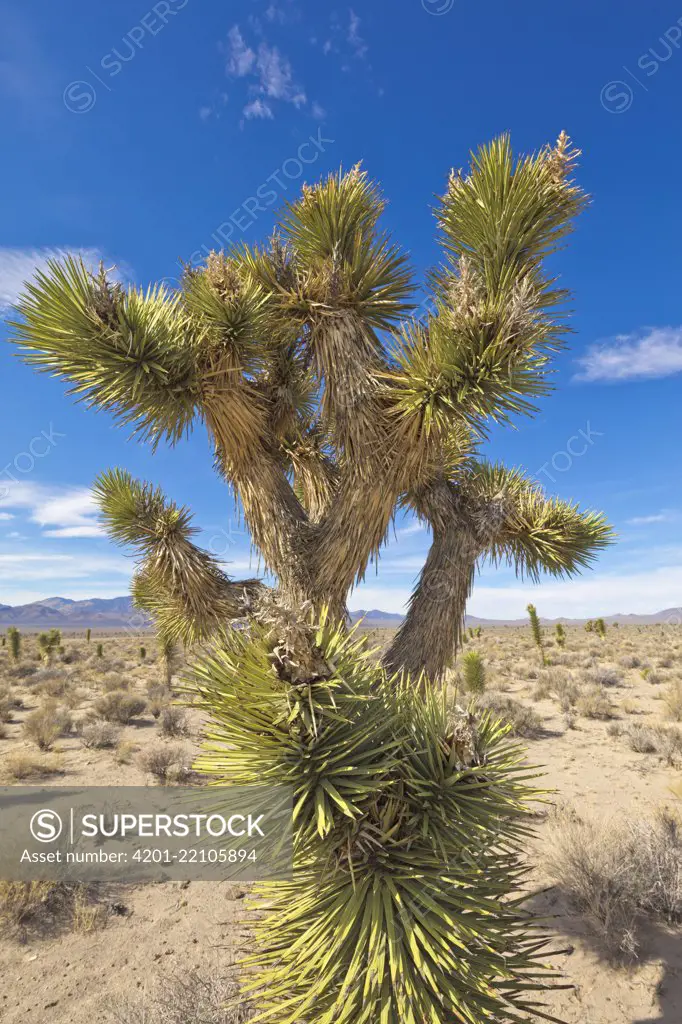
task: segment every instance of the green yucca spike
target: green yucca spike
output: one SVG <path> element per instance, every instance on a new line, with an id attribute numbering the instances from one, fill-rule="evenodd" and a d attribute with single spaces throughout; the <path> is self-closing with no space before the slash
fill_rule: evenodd
<path id="1" fill-rule="evenodd" d="M 464 656 L 461 662 L 463 678 L 467 691 L 474 694 L 479 694 L 483 692 L 485 688 L 485 669 L 483 660 L 480 654 L 475 651 L 469 651 Z"/>
<path id="2" fill-rule="evenodd" d="M 7 634 L 9 641 L 9 648 L 11 657 L 15 662 L 19 660 L 21 655 L 21 635 L 19 631 L 16 627 L 11 627 L 7 630 Z"/>
<path id="3" fill-rule="evenodd" d="M 532 603 L 527 606 L 527 611 L 529 615 L 531 632 L 533 640 L 537 647 L 541 658 L 541 662 L 543 666 L 547 663 L 543 646 L 542 633 L 539 618 L 535 607 Z"/>

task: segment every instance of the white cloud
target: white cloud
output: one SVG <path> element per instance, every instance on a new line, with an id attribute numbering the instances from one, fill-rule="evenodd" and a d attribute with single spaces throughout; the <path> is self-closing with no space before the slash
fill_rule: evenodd
<path id="1" fill-rule="evenodd" d="M 0 521 L 8 521 L 13 519 L 15 517 L 11 514 L 2 512 L 4 513 L 0 513 Z"/>
<path id="2" fill-rule="evenodd" d="M 25 481 L 11 481 L 2 487 L 2 503 L 10 509 L 24 508 L 29 510 L 29 519 L 43 528 L 45 537 L 98 537 L 103 535 L 103 530 L 96 520 L 97 508 L 91 491 L 86 488 L 57 488 Z"/>
<path id="3" fill-rule="evenodd" d="M 123 557 L 101 556 L 75 556 L 22 552 L 15 554 L 0 554 L 0 569 L 3 590 L 0 603 L 7 603 L 6 587 L 14 581 L 19 583 L 44 581 L 52 583 L 54 589 L 63 590 L 62 584 L 74 580 L 93 579 L 93 585 L 98 585 L 97 578 L 101 583 L 101 577 L 114 575 L 122 578 L 117 585 L 120 589 L 130 577 L 134 566 L 132 559 Z M 42 598 L 47 595 L 43 591 Z"/>
<path id="4" fill-rule="evenodd" d="M 674 517 L 671 513 L 663 511 L 662 512 L 655 514 L 630 518 L 625 522 L 629 525 L 645 525 L 654 523 L 667 522 L 673 521 Z"/>
<path id="5" fill-rule="evenodd" d="M 584 356 L 578 359 L 581 369 L 574 379 L 587 382 L 603 381 L 607 382 L 666 377 L 682 372 L 682 327 L 649 328 L 643 333 L 617 336 L 590 347 Z"/>
<path id="6" fill-rule="evenodd" d="M 257 66 L 260 77 L 259 88 L 269 97 L 291 103 L 298 107 L 306 102 L 305 94 L 294 84 L 291 64 L 286 58 L 282 56 L 276 47 L 271 48 L 264 42 L 259 46 Z"/>
<path id="7" fill-rule="evenodd" d="M 20 249 L 0 248 L 0 311 L 5 311 L 15 304 L 24 289 L 25 283 L 33 277 L 36 271 L 45 269 L 49 259 L 62 259 L 68 255 L 80 255 L 87 265 L 95 267 L 101 258 L 100 252 L 95 249 L 74 250 L 62 249 Z"/>
<path id="8" fill-rule="evenodd" d="M 682 605 L 682 563 L 634 573 L 618 572 L 592 572 L 574 580 L 557 581 L 549 580 L 538 585 L 517 583 L 501 586 L 488 585 L 495 578 L 492 571 L 476 583 L 466 613 L 486 618 L 501 619 L 525 618 L 528 602 L 535 603 L 541 615 L 548 618 L 568 617 L 583 618 L 622 613 L 647 614 Z M 349 605 L 350 609 L 377 608 L 391 612 L 405 612 L 412 587 L 408 585 L 394 587 L 380 583 L 368 582 L 359 585 L 353 593 Z"/>
<path id="9" fill-rule="evenodd" d="M 273 119 L 273 112 L 269 105 L 257 97 L 243 108 L 243 113 L 247 119 Z"/>
<path id="10" fill-rule="evenodd" d="M 245 42 L 238 26 L 234 25 L 230 30 L 228 34 L 229 46 L 229 52 L 227 69 L 229 74 L 238 77 L 242 77 L 248 74 L 252 69 L 256 60 L 256 54 Z"/>
<path id="11" fill-rule="evenodd" d="M 358 58 L 362 58 L 367 54 L 368 47 L 365 41 L 359 34 L 360 19 L 351 7 L 350 12 L 350 20 L 348 34 L 347 38 Z"/>
<path id="12" fill-rule="evenodd" d="M 238 25 L 234 25 L 228 34 L 229 45 L 227 67 L 228 75 L 238 78 L 250 77 L 252 81 L 249 90 L 253 98 L 244 106 L 243 113 L 247 119 L 274 119 L 274 112 L 272 106 L 267 100 L 273 100 L 292 104 L 297 108 L 304 106 L 308 102 L 304 91 L 295 81 L 290 61 L 275 47 L 271 47 L 264 41 L 259 44 L 257 52 L 247 45 Z"/>

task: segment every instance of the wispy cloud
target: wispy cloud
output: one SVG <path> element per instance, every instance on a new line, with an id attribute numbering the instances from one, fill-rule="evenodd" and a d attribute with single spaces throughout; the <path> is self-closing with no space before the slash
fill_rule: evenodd
<path id="1" fill-rule="evenodd" d="M 563 616 L 580 618 L 621 613 L 647 614 L 682 605 L 682 563 L 636 573 L 594 573 L 578 579 L 562 581 L 547 581 L 537 585 L 515 583 L 502 586 L 490 586 L 487 579 L 476 585 L 466 612 L 480 617 L 502 619 L 524 618 L 527 604 L 531 602 L 537 605 L 543 616 L 554 618 Z M 382 584 L 380 577 L 378 582 L 363 583 L 356 588 L 349 603 L 351 609 L 376 607 L 391 612 L 404 612 L 411 592 L 410 586 L 394 587 Z"/>
<path id="2" fill-rule="evenodd" d="M 246 119 L 274 119 L 273 105 L 268 100 L 291 104 L 297 108 L 304 106 L 307 102 L 305 91 L 295 80 L 291 63 L 276 46 L 271 46 L 265 41 L 260 42 L 256 51 L 247 43 L 238 25 L 233 25 L 228 34 L 228 42 L 226 72 L 232 78 L 250 78 L 249 89 L 253 98 L 247 102 L 242 111 Z"/>
<path id="3" fill-rule="evenodd" d="M 347 39 L 351 46 L 355 54 L 359 59 L 363 59 L 366 55 L 368 50 L 368 46 L 360 34 L 360 19 L 352 8 L 349 11 L 349 25 Z"/>
<path id="4" fill-rule="evenodd" d="M 228 33 L 229 51 L 227 67 L 228 74 L 237 77 L 242 77 L 250 73 L 256 62 L 256 54 L 245 42 L 238 25 L 234 25 Z"/>
<path id="5" fill-rule="evenodd" d="M 673 513 L 666 511 L 662 511 L 658 513 L 642 516 L 636 516 L 625 521 L 629 525 L 643 525 L 673 521 L 675 517 Z"/>
<path id="6" fill-rule="evenodd" d="M 274 116 L 271 107 L 264 101 L 257 97 L 243 108 L 243 113 L 247 119 L 273 119 Z"/>
<path id="7" fill-rule="evenodd" d="M 578 361 L 581 368 L 574 379 L 587 382 L 615 382 L 629 380 L 666 377 L 682 372 L 682 327 L 650 328 L 637 334 L 619 335 L 590 347 Z"/>
<path id="8" fill-rule="evenodd" d="M 0 312 L 5 311 L 16 303 L 27 281 L 32 278 L 37 270 L 44 270 L 49 259 L 61 259 L 68 255 L 80 255 L 89 266 L 95 267 L 103 255 L 96 249 L 73 250 L 65 249 L 22 249 L 0 248 Z"/>
<path id="9" fill-rule="evenodd" d="M 2 486 L 2 509 L 27 509 L 29 521 L 38 524 L 43 530 L 43 537 L 60 538 L 90 538 L 102 536 L 104 531 L 96 520 L 97 507 L 91 491 L 86 488 L 54 488 L 28 481 L 11 481 Z"/>

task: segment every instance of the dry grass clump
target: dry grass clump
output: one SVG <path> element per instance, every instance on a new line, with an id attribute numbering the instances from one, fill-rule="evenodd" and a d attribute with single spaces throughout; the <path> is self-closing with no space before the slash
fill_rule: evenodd
<path id="1" fill-rule="evenodd" d="M 112 723 L 102 720 L 94 720 L 83 723 L 79 730 L 81 743 L 87 748 L 96 749 L 114 748 L 118 742 L 120 730 Z"/>
<path id="2" fill-rule="evenodd" d="M 134 753 L 138 750 L 138 746 L 134 742 L 127 740 L 120 740 L 116 746 L 114 754 L 114 759 L 117 764 L 126 765 L 132 762 Z"/>
<path id="3" fill-rule="evenodd" d="M 112 1008 L 110 1019 L 118 1024 L 241 1024 L 253 1016 L 248 1004 L 239 1001 L 238 985 L 232 980 L 222 979 L 217 971 L 204 969 L 160 978 L 148 990 L 126 997 Z"/>
<path id="4" fill-rule="evenodd" d="M 51 931 L 56 925 L 65 925 L 79 931 L 89 931 L 104 919 L 105 913 L 103 906 L 96 903 L 94 889 L 79 883 L 38 880 L 25 882 L 9 881 L 0 881 L 0 927 L 12 934 L 18 934 L 25 938 L 28 933 L 43 933 Z"/>
<path id="5" fill-rule="evenodd" d="M 107 721 L 123 725 L 128 724 L 135 718 L 141 715 L 146 709 L 146 702 L 142 698 L 136 697 L 124 691 L 119 690 L 108 693 L 97 700 L 94 705 L 95 714 Z"/>
<path id="6" fill-rule="evenodd" d="M 139 756 L 138 761 L 141 768 L 146 772 L 155 776 L 160 782 L 165 783 L 169 781 L 175 770 L 180 769 L 186 756 L 183 748 L 173 744 L 157 744 L 146 749 Z"/>
<path id="7" fill-rule="evenodd" d="M 36 744 L 40 750 L 50 750 L 57 738 L 69 735 L 73 726 L 71 715 L 67 708 L 61 707 L 52 702 L 48 702 L 29 714 L 23 724 L 23 733 L 25 737 Z"/>
<path id="8" fill-rule="evenodd" d="M 108 672 L 100 677 L 98 684 L 104 692 L 124 691 L 128 691 L 130 687 L 130 680 L 121 677 L 120 673 Z"/>
<path id="9" fill-rule="evenodd" d="M 580 694 L 576 701 L 575 706 L 577 712 L 582 716 L 593 719 L 602 719 L 604 720 L 616 717 L 616 712 L 604 688 L 600 686 L 592 686 Z"/>
<path id="10" fill-rule="evenodd" d="M 607 953 L 612 957 L 636 955 L 638 946 L 637 925 L 643 918 L 678 923 L 682 917 L 682 831 L 678 819 L 662 810 L 652 820 L 630 821 L 613 821 L 582 819 L 570 811 L 562 810 L 551 819 L 545 863 L 553 879 L 587 917 L 600 937 Z"/>
<path id="11" fill-rule="evenodd" d="M 510 697 L 496 691 L 490 691 L 477 697 L 475 705 L 480 711 L 491 711 L 494 715 L 511 724 L 511 733 L 516 736 L 530 738 L 542 732 L 543 726 L 543 720 L 535 710 Z"/>
<path id="12" fill-rule="evenodd" d="M 13 720 L 15 710 L 23 706 L 23 702 L 21 698 L 14 695 L 10 686 L 6 684 L 0 684 L 0 723 L 7 723 Z"/>
<path id="13" fill-rule="evenodd" d="M 57 758 L 42 758 L 25 751 L 16 751 L 6 755 L 3 759 L 2 766 L 2 771 L 5 778 L 15 781 L 42 778 L 61 773 L 63 769 L 61 761 Z"/>
<path id="14" fill-rule="evenodd" d="M 675 721 L 682 721 L 682 680 L 677 679 L 670 683 L 663 695 L 663 700 L 666 706 L 667 716 Z"/>

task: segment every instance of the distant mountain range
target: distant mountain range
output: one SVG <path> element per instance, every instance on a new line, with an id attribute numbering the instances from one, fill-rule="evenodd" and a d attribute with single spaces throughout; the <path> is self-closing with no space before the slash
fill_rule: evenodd
<path id="1" fill-rule="evenodd" d="M 84 628 L 138 631 L 150 627 L 151 623 L 146 615 L 133 607 L 130 596 L 124 596 L 108 599 L 91 599 L 78 601 L 65 598 L 55 597 L 19 606 L 0 604 L 0 628 L 14 625 L 28 629 L 42 629 L 56 627 L 67 631 Z M 665 623 L 682 624 L 682 607 L 667 609 L 650 615 L 622 614 L 604 616 L 605 622 L 639 625 L 644 624 Z M 351 611 L 351 617 L 354 622 L 363 618 L 366 625 L 375 628 L 397 628 L 404 618 L 400 614 L 384 612 L 378 609 Z M 527 624 L 527 618 L 498 620 L 467 616 L 466 624 L 473 627 L 522 626 Z M 564 625 L 581 625 L 587 620 L 562 617 L 557 619 L 541 619 L 542 624 L 551 625 L 561 621 Z"/>

